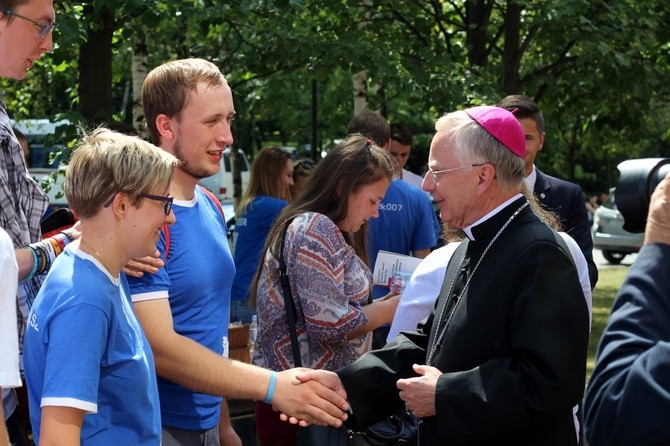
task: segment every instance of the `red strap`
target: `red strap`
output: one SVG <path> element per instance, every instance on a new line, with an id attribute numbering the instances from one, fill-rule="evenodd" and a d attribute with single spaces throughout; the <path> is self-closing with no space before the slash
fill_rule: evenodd
<path id="1" fill-rule="evenodd" d="M 223 209 L 221 204 L 217 197 L 210 191 L 202 186 L 198 185 L 199 188 L 214 202 L 220 213 L 223 219 L 224 224 L 226 222 L 225 217 Z"/>
<path id="2" fill-rule="evenodd" d="M 223 209 L 221 204 L 217 197 L 210 191 L 200 185 L 197 186 L 203 191 L 217 207 L 223 219 L 224 224 L 225 226 L 225 217 Z M 170 245 L 170 236 L 169 225 L 166 225 L 161 228 L 165 238 L 165 259 L 166 261 L 169 255 Z"/>

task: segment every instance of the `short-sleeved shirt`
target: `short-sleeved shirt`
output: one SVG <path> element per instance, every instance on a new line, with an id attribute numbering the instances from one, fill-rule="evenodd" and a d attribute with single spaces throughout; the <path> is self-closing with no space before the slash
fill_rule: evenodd
<path id="1" fill-rule="evenodd" d="M 42 409 L 46 406 L 71 407 L 85 411 L 81 433 L 81 444 L 114 444 L 159 445 L 161 432 L 159 404 L 153 356 L 147 340 L 132 309 L 127 281 L 123 272 L 115 280 L 96 259 L 70 245 L 55 261 L 31 309 L 25 337 L 25 369 L 34 438 L 39 443 Z"/>
<path id="2" fill-rule="evenodd" d="M 174 200 L 173 209 L 177 222 L 169 227 L 170 242 L 169 253 L 165 253 L 165 232 L 161 233 L 157 246 L 161 256 L 165 261 L 165 266 L 155 274 L 145 274 L 140 278 L 129 277 L 129 281 L 133 302 L 156 299 L 169 299 L 175 332 L 191 339 L 218 354 L 228 356 L 228 326 L 230 306 L 230 291 L 235 269 L 227 239 L 227 229 L 222 215 L 217 206 L 199 187 L 192 201 Z M 219 420 L 221 397 L 197 392 L 160 377 L 158 381 L 163 425 L 185 430 L 207 430 L 213 428 Z"/>
<path id="3" fill-rule="evenodd" d="M 320 213 L 303 213 L 294 219 L 288 229 L 284 256 L 297 315 L 296 327 L 300 345 L 302 365 L 310 368 L 334 370 L 352 362 L 371 348 L 371 333 L 347 341 L 347 334 L 368 322 L 361 308 L 368 300 L 371 281 L 371 271 L 345 240 L 340 230 L 332 220 Z M 284 297 L 279 278 L 279 264 L 269 251 L 265 258 L 259 282 L 257 308 L 259 324 L 259 330 L 254 352 L 253 362 L 263 367 L 278 371 L 293 367 L 294 363 L 284 304 Z"/>
<path id="4" fill-rule="evenodd" d="M 249 299 L 249 286 L 258 267 L 264 244 L 271 227 L 279 214 L 288 203 L 284 200 L 268 196 L 258 196 L 250 202 L 245 210 L 235 222 L 235 231 L 237 235 L 234 253 L 236 271 L 232 286 L 231 296 L 232 300 L 243 301 Z"/>
<path id="5" fill-rule="evenodd" d="M 423 191 L 399 179 L 395 179 L 389 186 L 379 208 L 379 217 L 370 219 L 368 223 L 368 250 L 371 268 L 374 269 L 377 253 L 381 250 L 407 255 L 411 255 L 413 251 L 429 249 L 436 245 L 440 229 L 440 225 L 434 212 L 430 201 Z M 373 298 L 380 298 L 389 292 L 388 288 L 382 287 L 373 287 Z"/>

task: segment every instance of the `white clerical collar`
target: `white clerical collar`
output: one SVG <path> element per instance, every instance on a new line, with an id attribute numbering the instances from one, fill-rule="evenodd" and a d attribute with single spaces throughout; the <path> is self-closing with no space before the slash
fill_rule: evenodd
<path id="1" fill-rule="evenodd" d="M 530 174 L 524 178 L 524 182 L 527 186 L 528 190 L 532 192 L 534 190 L 535 182 L 536 184 L 537 172 L 535 167 L 534 164 L 532 170 Z"/>
<path id="2" fill-rule="evenodd" d="M 510 198 L 485 215 L 471 225 L 467 226 L 463 230 L 468 238 L 473 241 L 475 240 L 474 236 L 471 229 L 477 226 L 494 216 L 513 202 L 517 200 L 523 196 L 520 192 L 514 196 Z"/>

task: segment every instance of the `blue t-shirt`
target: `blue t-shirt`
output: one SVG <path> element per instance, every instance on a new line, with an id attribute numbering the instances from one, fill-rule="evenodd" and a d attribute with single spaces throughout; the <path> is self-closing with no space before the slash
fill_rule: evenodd
<path id="1" fill-rule="evenodd" d="M 377 253 L 381 250 L 407 255 L 411 255 L 413 251 L 432 248 L 437 244 L 440 226 L 429 199 L 423 191 L 399 179 L 395 179 L 389 186 L 385 195 L 379 206 L 379 217 L 370 219 L 368 223 L 368 251 L 372 272 L 374 269 Z M 374 286 L 373 291 L 373 298 L 378 298 L 386 295 L 390 290 L 386 287 Z"/>
<path id="2" fill-rule="evenodd" d="M 271 227 L 282 210 L 289 203 L 284 200 L 268 196 L 259 196 L 250 202 L 245 211 L 236 221 L 235 228 L 237 235 L 234 254 L 236 272 L 232 287 L 232 300 L 247 300 L 249 296 L 249 287 L 258 266 L 263 247 Z"/>
<path id="3" fill-rule="evenodd" d="M 155 274 L 145 274 L 140 278 L 128 277 L 133 302 L 168 298 L 172 313 L 174 330 L 179 334 L 191 339 L 220 355 L 228 355 L 228 328 L 231 284 L 235 273 L 235 268 L 227 240 L 227 229 L 221 213 L 215 203 L 197 187 L 194 199 L 189 201 L 175 200 L 173 209 L 177 222 L 169 227 L 170 242 L 169 253 L 165 256 L 165 232 L 161 233 L 157 246 L 166 265 Z M 158 385 L 163 425 L 185 430 L 207 430 L 215 426 L 219 419 L 221 401 L 220 397 L 194 391 L 158 376 Z"/>
<path id="4" fill-rule="evenodd" d="M 157 385 L 152 351 L 132 309 L 127 281 L 123 273 L 115 280 L 96 259 L 81 251 L 69 247 L 55 261 L 33 305 L 25 335 L 24 352 L 25 371 L 28 388 L 31 421 L 35 443 L 39 442 L 42 410 L 41 406 L 60 406 L 77 408 L 85 411 L 81 433 L 81 445 L 160 445 L 161 428 Z"/>

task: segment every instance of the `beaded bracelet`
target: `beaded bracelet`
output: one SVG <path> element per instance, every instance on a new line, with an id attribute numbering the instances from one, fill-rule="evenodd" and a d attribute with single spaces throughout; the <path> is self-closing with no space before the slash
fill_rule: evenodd
<path id="1" fill-rule="evenodd" d="M 277 378 L 277 374 L 275 371 L 271 371 L 269 386 L 265 397 L 264 402 L 266 404 L 271 404 L 275 390 Z"/>

